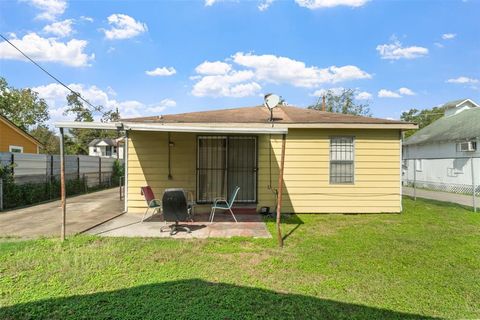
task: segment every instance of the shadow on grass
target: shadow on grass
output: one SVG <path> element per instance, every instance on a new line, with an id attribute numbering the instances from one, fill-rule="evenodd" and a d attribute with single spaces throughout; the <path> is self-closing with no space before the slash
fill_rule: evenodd
<path id="1" fill-rule="evenodd" d="M 212 283 L 195 279 L 145 285 L 121 290 L 37 301 L 0 308 L 0 319 L 7 319 L 246 319 L 250 318 L 261 319 L 310 319 L 314 318 L 331 319 L 345 318 L 368 319 L 428 319 L 428 317 L 353 304 L 344 303 L 300 295 L 279 293 L 261 289 L 243 287 L 220 283 Z"/>
<path id="2" fill-rule="evenodd" d="M 289 228 L 288 230 L 284 230 L 283 240 L 285 240 L 292 234 L 302 225 L 304 224 L 304 223 L 297 214 L 282 214 L 281 217 L 281 224 L 285 226 L 285 228 Z M 265 222 L 271 222 L 275 223 L 276 221 L 276 217 L 274 213 L 264 217 Z M 295 225 L 293 227 L 289 226 L 291 225 Z"/>

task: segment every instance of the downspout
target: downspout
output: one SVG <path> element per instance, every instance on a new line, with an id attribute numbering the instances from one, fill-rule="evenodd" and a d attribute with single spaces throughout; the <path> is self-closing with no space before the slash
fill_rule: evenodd
<path id="1" fill-rule="evenodd" d="M 124 212 L 128 212 L 128 171 L 129 167 L 128 150 L 129 142 L 128 144 L 129 136 L 129 130 L 125 130 L 124 153 L 124 163 L 125 167 L 124 174 Z"/>

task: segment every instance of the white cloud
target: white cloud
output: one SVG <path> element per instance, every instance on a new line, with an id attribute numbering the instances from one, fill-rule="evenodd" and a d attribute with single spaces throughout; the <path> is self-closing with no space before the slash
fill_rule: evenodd
<path id="1" fill-rule="evenodd" d="M 87 16 L 81 16 L 80 19 L 81 20 L 89 22 L 93 22 L 95 20 L 91 17 Z"/>
<path id="2" fill-rule="evenodd" d="M 284 57 L 272 55 L 257 55 L 238 52 L 229 59 L 233 64 L 220 61 L 210 62 L 206 61 L 197 66 L 195 75 L 189 78 L 196 82 L 191 93 L 196 96 L 212 96 L 243 97 L 257 94 L 262 87 L 260 83 L 286 84 L 298 87 L 313 88 L 326 83 L 336 83 L 350 80 L 369 79 L 371 75 L 355 66 L 349 65 L 340 67 L 332 66 L 322 69 L 315 66 L 308 66 L 303 62 Z"/>
<path id="3" fill-rule="evenodd" d="M 426 48 L 417 46 L 403 47 L 400 41 L 393 39 L 393 42 L 389 44 L 377 45 L 376 49 L 379 53 L 382 59 L 394 60 L 405 59 L 413 59 L 421 57 L 428 55 L 429 50 Z"/>
<path id="4" fill-rule="evenodd" d="M 93 105 L 102 105 L 108 110 L 114 110 L 118 108 L 122 117 L 124 118 L 154 115 L 158 115 L 158 113 L 168 108 L 176 106 L 176 102 L 171 99 L 162 99 L 159 103 L 150 105 L 145 104 L 136 100 L 131 100 L 119 101 L 114 98 L 112 93 L 113 89 L 109 87 L 105 91 L 94 85 L 90 86 L 77 83 L 73 83 L 68 85 L 73 90 L 79 93 Z M 33 91 L 38 92 L 40 98 L 45 99 L 49 107 L 52 122 L 62 120 L 73 120 L 73 115 L 64 116 L 63 114 L 67 107 L 66 97 L 70 92 L 62 86 L 56 83 L 49 84 L 32 88 Z"/>
<path id="5" fill-rule="evenodd" d="M 326 95 L 327 91 L 331 91 L 334 95 L 340 95 L 346 89 L 342 87 L 333 87 L 335 88 L 321 89 L 315 90 L 311 95 L 310 93 L 311 96 L 320 97 Z M 368 100 L 372 98 L 372 94 L 368 92 L 364 91 L 363 91 L 356 93 L 355 99 L 360 100 Z"/>
<path id="6" fill-rule="evenodd" d="M 53 21 L 57 19 L 56 18 L 64 13 L 67 7 L 67 3 L 66 0 L 29 0 L 28 3 L 41 11 L 36 17 L 36 19 Z M 21 0 L 22 2 L 26 2 L 28 0 Z"/>
<path id="7" fill-rule="evenodd" d="M 150 76 L 170 76 L 176 74 L 176 72 L 175 68 L 171 67 L 158 67 L 153 70 L 147 71 L 145 71 L 146 74 Z"/>
<path id="8" fill-rule="evenodd" d="M 67 19 L 62 21 L 52 23 L 48 25 L 47 25 L 43 28 L 43 32 L 54 35 L 60 37 L 66 37 L 72 34 L 73 30 L 72 26 L 73 24 L 73 20 L 71 19 Z"/>
<path id="9" fill-rule="evenodd" d="M 475 84 L 480 82 L 480 80 L 479 79 L 471 78 L 465 76 L 461 76 L 457 78 L 448 79 L 446 82 L 448 83 L 463 84 Z"/>
<path id="10" fill-rule="evenodd" d="M 444 46 L 442 43 L 436 42 L 435 41 L 434 45 L 439 48 L 443 48 Z"/>
<path id="11" fill-rule="evenodd" d="M 299 6 L 303 7 L 314 10 L 312 9 L 330 8 L 338 6 L 360 7 L 366 4 L 369 0 L 295 0 L 295 1 Z"/>
<path id="12" fill-rule="evenodd" d="M 452 33 L 444 33 L 446 34 L 442 34 L 442 39 L 446 40 L 450 40 L 455 38 L 456 36 L 456 34 Z"/>
<path id="13" fill-rule="evenodd" d="M 370 100 L 372 98 L 372 94 L 368 92 L 364 91 L 362 91 L 357 94 L 355 98 L 358 100 Z"/>
<path id="14" fill-rule="evenodd" d="M 215 3 L 219 1 L 217 0 L 205 0 L 204 5 L 207 6 L 211 6 Z"/>
<path id="15" fill-rule="evenodd" d="M 228 73 L 232 68 L 230 64 L 224 62 L 218 61 L 212 62 L 206 61 L 198 65 L 195 69 L 196 73 L 204 75 L 222 75 Z"/>
<path id="16" fill-rule="evenodd" d="M 204 76 L 193 86 L 192 93 L 194 96 L 205 97 L 203 96 L 224 97 L 244 97 L 257 94 L 261 89 L 261 85 L 251 80 L 255 77 L 253 72 L 244 70 L 245 71 L 233 71 L 228 74 L 222 75 L 210 75 Z"/>
<path id="17" fill-rule="evenodd" d="M 381 89 L 378 93 L 378 97 L 383 98 L 401 98 L 401 95 L 393 91 L 388 90 L 384 89 Z"/>
<path id="18" fill-rule="evenodd" d="M 258 6 L 258 9 L 261 11 L 265 11 L 271 6 L 274 1 L 275 0 L 261 0 Z"/>
<path id="19" fill-rule="evenodd" d="M 299 61 L 284 57 L 272 55 L 260 55 L 246 54 L 239 52 L 232 56 L 234 62 L 238 65 L 252 69 L 254 71 L 256 79 L 279 84 L 284 83 L 290 84 L 299 87 L 313 87 L 325 83 L 334 83 L 351 80 L 362 79 L 370 79 L 371 75 L 355 66 L 349 65 L 340 67 L 334 66 L 322 69 L 315 66 L 307 67 L 304 62 Z"/>
<path id="20" fill-rule="evenodd" d="M 86 40 L 71 39 L 67 42 L 62 42 L 52 38 L 44 38 L 35 33 L 30 33 L 25 35 L 20 39 L 11 39 L 10 41 L 33 59 L 38 61 L 57 62 L 70 66 L 79 67 L 88 66 L 89 62 L 94 59 L 94 54 L 88 55 L 84 51 L 88 43 Z M 0 59 L 26 60 L 15 48 L 14 48 L 5 41 L 0 42 Z"/>
<path id="21" fill-rule="evenodd" d="M 398 93 L 402 95 L 405 95 L 412 96 L 417 94 L 410 89 L 405 87 L 403 87 L 398 89 Z"/>
<path id="22" fill-rule="evenodd" d="M 103 30 L 106 38 L 111 40 L 116 39 L 126 39 L 134 37 L 138 35 L 147 31 L 148 29 L 146 24 L 142 23 L 127 15 L 123 14 L 112 14 L 107 18 L 108 22 L 112 27 L 108 30 Z"/>
<path id="23" fill-rule="evenodd" d="M 147 108 L 150 114 L 151 113 L 159 114 L 162 112 L 166 109 L 170 107 L 175 107 L 177 102 L 171 99 L 167 98 L 162 100 L 157 104 L 152 106 L 150 106 Z"/>
<path id="24" fill-rule="evenodd" d="M 333 94 L 338 95 L 342 93 L 344 89 L 343 87 L 333 87 L 335 88 L 321 89 L 316 90 L 311 94 L 310 94 L 311 96 L 320 97 L 321 97 L 327 94 L 328 91 L 331 91 Z"/>
<path id="25" fill-rule="evenodd" d="M 381 89 L 378 93 L 378 97 L 383 98 L 400 98 L 403 96 L 411 96 L 416 95 L 416 93 L 410 89 L 405 87 L 402 87 L 395 91 L 393 91 L 385 89 Z"/>

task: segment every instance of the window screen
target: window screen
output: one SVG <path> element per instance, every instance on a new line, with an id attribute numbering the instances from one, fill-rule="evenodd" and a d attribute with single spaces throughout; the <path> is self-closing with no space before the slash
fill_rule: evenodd
<path id="1" fill-rule="evenodd" d="M 345 184 L 354 183 L 354 137 L 332 137 L 330 140 L 330 184 Z"/>

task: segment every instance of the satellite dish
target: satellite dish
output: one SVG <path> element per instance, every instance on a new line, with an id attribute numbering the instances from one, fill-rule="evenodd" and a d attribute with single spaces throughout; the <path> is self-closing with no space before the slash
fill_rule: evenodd
<path id="1" fill-rule="evenodd" d="M 274 108 L 278 105 L 280 101 L 280 97 L 278 95 L 272 94 L 266 94 L 264 98 L 264 105 L 270 110 Z"/>

